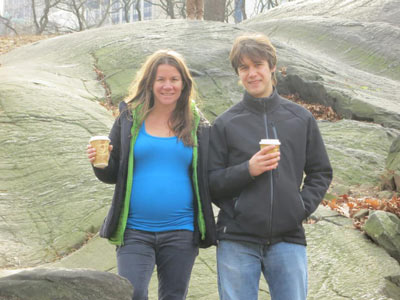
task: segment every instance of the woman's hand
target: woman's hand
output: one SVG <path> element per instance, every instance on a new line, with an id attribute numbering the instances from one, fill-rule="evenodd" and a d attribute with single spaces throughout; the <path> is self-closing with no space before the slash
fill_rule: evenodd
<path id="1" fill-rule="evenodd" d="M 96 149 L 92 146 L 89 144 L 87 146 L 87 151 L 86 149 L 87 155 L 87 156 L 91 164 L 93 164 L 95 160 L 96 156 Z M 110 155 L 113 148 L 113 146 L 111 145 L 109 145 L 109 151 Z"/>
<path id="2" fill-rule="evenodd" d="M 273 169 L 277 168 L 279 160 L 280 160 L 280 152 L 267 153 L 272 150 L 273 150 L 275 146 L 274 145 L 270 145 L 265 147 L 253 155 L 251 159 L 249 161 L 249 172 L 252 177 L 258 176 L 267 171 L 273 170 Z"/>

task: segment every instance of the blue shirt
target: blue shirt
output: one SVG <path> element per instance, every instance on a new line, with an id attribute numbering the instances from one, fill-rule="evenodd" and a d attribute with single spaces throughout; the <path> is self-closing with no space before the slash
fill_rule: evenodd
<path id="1" fill-rule="evenodd" d="M 183 142 L 176 137 L 158 137 L 149 135 L 146 131 L 144 121 L 138 135 L 134 148 L 134 165 L 131 196 L 127 227 L 140 230 L 155 232 L 174 230 L 194 230 L 194 223 L 193 194 L 192 183 L 190 177 L 190 169 L 193 151 L 192 147 L 188 147 L 184 146 Z"/>

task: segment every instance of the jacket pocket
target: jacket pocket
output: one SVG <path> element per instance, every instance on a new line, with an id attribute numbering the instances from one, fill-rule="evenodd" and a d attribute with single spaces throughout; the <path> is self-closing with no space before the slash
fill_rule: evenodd
<path id="1" fill-rule="evenodd" d="M 274 203 L 273 218 L 273 235 L 275 236 L 284 235 L 297 230 L 302 226 L 302 222 L 306 217 L 305 205 L 299 192 L 292 190 L 291 192 L 287 191 L 281 194 L 276 196 Z"/>
<path id="2" fill-rule="evenodd" d="M 307 218 L 307 214 L 304 202 L 302 197 L 300 193 L 298 193 L 299 200 L 302 206 L 303 210 L 304 214 L 303 212 L 303 217 L 301 221 L 305 220 Z"/>
<path id="3" fill-rule="evenodd" d="M 239 199 L 238 197 L 234 197 L 233 200 L 233 208 L 234 216 L 233 214 L 234 219 L 236 219 L 240 213 L 240 211 L 238 209 Z"/>

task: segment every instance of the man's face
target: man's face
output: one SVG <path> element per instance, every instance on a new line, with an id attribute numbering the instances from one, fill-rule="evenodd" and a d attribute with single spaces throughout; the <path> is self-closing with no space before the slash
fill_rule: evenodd
<path id="1" fill-rule="evenodd" d="M 266 97 L 270 96 L 273 90 L 272 81 L 272 73 L 275 72 L 276 67 L 270 68 L 268 63 L 266 60 L 254 61 L 249 59 L 248 57 L 244 56 L 241 63 L 238 68 L 238 74 L 242 83 L 249 94 L 256 98 Z"/>

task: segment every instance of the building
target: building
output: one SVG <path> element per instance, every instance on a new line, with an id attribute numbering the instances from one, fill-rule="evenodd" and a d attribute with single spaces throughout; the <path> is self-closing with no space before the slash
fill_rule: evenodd
<path id="1" fill-rule="evenodd" d="M 3 16 L 4 10 L 4 0 L 0 0 L 0 16 Z"/>

